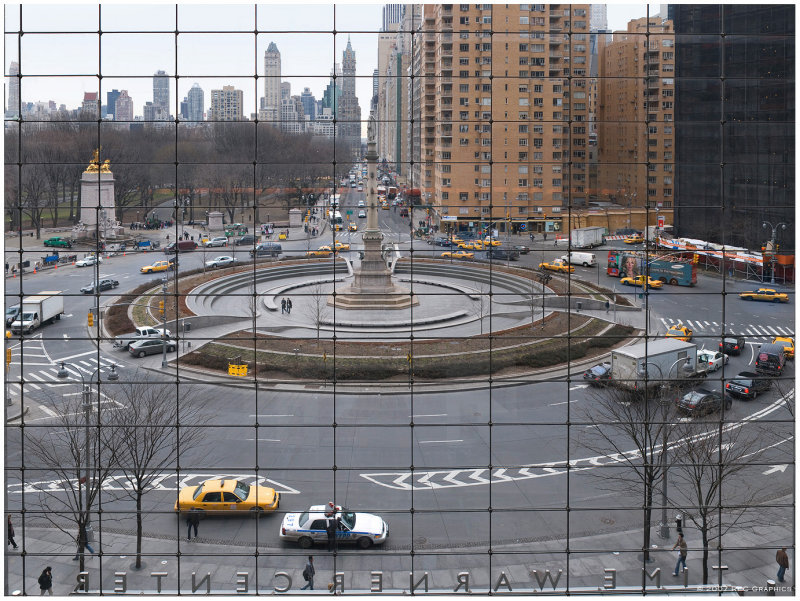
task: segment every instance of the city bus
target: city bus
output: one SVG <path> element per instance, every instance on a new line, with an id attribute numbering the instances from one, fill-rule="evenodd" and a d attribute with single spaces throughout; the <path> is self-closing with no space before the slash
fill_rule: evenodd
<path id="1" fill-rule="evenodd" d="M 607 275 L 613 277 L 633 277 L 644 274 L 671 285 L 694 286 L 697 282 L 697 254 L 674 254 L 667 256 L 661 256 L 639 252 L 634 252 L 619 250 L 611 250 L 608 254 L 608 260 Z"/>

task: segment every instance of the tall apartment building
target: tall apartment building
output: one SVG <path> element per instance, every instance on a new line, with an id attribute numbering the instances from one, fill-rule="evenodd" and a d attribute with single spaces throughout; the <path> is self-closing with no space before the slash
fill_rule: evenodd
<path id="1" fill-rule="evenodd" d="M 378 34 L 377 47 L 377 78 L 373 76 L 373 90 L 377 89 L 377 103 L 376 126 L 377 150 L 379 157 L 386 158 L 391 144 L 389 133 L 389 116 L 387 112 L 387 71 L 390 60 L 395 51 L 396 34 L 399 24 L 392 24 L 392 31 L 383 31 Z"/>
<path id="2" fill-rule="evenodd" d="M 405 6 L 404 4 L 385 4 L 382 9 L 382 26 L 381 31 L 388 31 L 395 30 L 402 19 L 402 12 Z"/>
<path id="3" fill-rule="evenodd" d="M 198 83 L 194 83 L 187 94 L 187 111 L 186 116 L 188 121 L 203 121 L 204 117 L 204 92 Z"/>
<path id="4" fill-rule="evenodd" d="M 437 220 L 460 228 L 471 227 L 544 231 L 560 231 L 565 207 L 581 206 L 587 203 L 587 121 L 589 4 L 513 5 L 489 4 L 424 5 L 423 53 L 419 64 L 423 84 L 420 186 L 424 200 L 432 204 Z"/>
<path id="5" fill-rule="evenodd" d="M 264 62 L 264 77 L 265 75 L 263 105 L 259 113 L 259 119 L 274 122 L 278 121 L 280 113 L 281 91 L 281 55 L 275 43 L 271 41 L 265 53 Z"/>
<path id="6" fill-rule="evenodd" d="M 244 120 L 243 111 L 243 92 L 231 86 L 223 86 L 222 89 L 211 90 L 210 95 L 209 121 L 239 121 Z"/>
<path id="7" fill-rule="evenodd" d="M 338 102 L 338 112 L 336 116 L 339 127 L 339 140 L 349 153 L 355 157 L 359 155 L 361 150 L 361 109 L 355 93 L 356 56 L 348 36 L 348 42 L 343 54 L 341 86 L 342 92 Z"/>
<path id="8" fill-rule="evenodd" d="M 675 37 L 671 21 L 655 17 L 630 20 L 625 32 L 614 32 L 610 42 L 606 44 L 604 35 L 599 40 L 599 65 L 597 129 L 598 133 L 598 191 L 600 197 L 609 198 L 624 206 L 672 208 L 674 199 L 674 149 Z"/>
<path id="9" fill-rule="evenodd" d="M 785 230 L 778 230 L 778 242 L 782 249 L 793 249 L 795 241 L 795 63 L 795 6 L 791 4 L 748 4 L 676 4 L 669 7 L 676 35 L 675 89 L 676 125 L 676 193 L 674 226 L 678 235 L 758 249 L 770 238 L 771 230 L 762 227 L 763 222 L 790 224 Z M 721 32 L 734 33 L 722 37 Z"/>
<path id="10" fill-rule="evenodd" d="M 169 116 L 170 112 L 170 79 L 164 70 L 158 70 L 153 78 L 153 105 L 161 108 L 162 109 L 161 113 Z"/>
<path id="11" fill-rule="evenodd" d="M 100 116 L 100 101 L 98 98 L 98 92 L 85 92 L 80 111 L 82 119 L 98 119 Z"/>
<path id="12" fill-rule="evenodd" d="M 20 84 L 19 75 L 20 71 L 18 62 L 12 61 L 10 64 L 8 74 L 8 92 L 6 112 L 6 117 L 18 117 L 20 114 Z"/>
<path id="13" fill-rule="evenodd" d="M 116 114 L 116 101 L 120 94 L 119 90 L 115 89 L 111 91 L 107 92 L 106 112 L 112 116 Z"/>
<path id="14" fill-rule="evenodd" d="M 316 106 L 317 104 L 316 99 L 311 92 L 310 88 L 306 87 L 300 96 L 301 101 L 303 106 L 304 112 L 310 121 L 314 121 L 316 117 Z"/>
<path id="15" fill-rule="evenodd" d="M 134 120 L 133 100 L 129 95 L 127 90 L 121 90 L 115 101 L 114 121 L 131 122 Z"/>

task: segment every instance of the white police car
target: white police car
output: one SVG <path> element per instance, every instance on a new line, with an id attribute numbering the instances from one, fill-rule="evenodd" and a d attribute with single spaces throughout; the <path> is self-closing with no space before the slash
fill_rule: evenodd
<path id="1" fill-rule="evenodd" d="M 340 518 L 340 523 L 337 538 L 337 543 L 356 543 L 359 547 L 364 549 L 384 543 L 388 535 L 388 526 L 384 520 L 378 516 L 372 514 L 342 509 L 336 512 L 336 516 Z M 302 548 L 309 548 L 315 543 L 327 543 L 325 505 L 316 505 L 301 513 L 287 513 L 283 519 L 280 529 L 280 539 L 287 541 L 297 541 Z"/>

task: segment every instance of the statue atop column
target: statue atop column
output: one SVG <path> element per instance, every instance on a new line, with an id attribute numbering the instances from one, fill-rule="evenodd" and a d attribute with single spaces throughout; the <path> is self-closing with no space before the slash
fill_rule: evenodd
<path id="1" fill-rule="evenodd" d="M 376 121 L 375 116 L 373 111 L 370 115 L 368 122 L 368 143 L 372 143 L 376 142 Z"/>

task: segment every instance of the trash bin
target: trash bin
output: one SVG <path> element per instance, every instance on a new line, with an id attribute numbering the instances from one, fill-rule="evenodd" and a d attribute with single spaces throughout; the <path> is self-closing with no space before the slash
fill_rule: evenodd
<path id="1" fill-rule="evenodd" d="M 191 329 L 191 323 L 185 323 L 184 322 L 183 327 L 184 332 L 189 332 Z"/>

